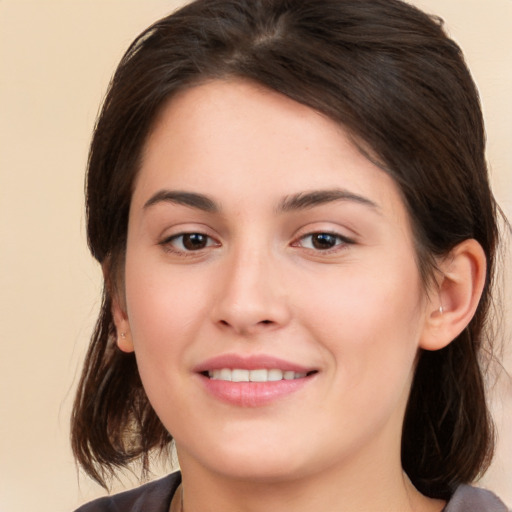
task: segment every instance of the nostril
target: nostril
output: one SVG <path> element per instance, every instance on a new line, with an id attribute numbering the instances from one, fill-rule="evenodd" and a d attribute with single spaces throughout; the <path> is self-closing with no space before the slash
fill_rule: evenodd
<path id="1" fill-rule="evenodd" d="M 253 323 L 253 322 L 246 321 L 235 318 L 234 317 L 232 322 L 230 318 L 226 319 L 219 319 L 217 322 L 217 326 L 224 331 L 229 330 L 233 330 L 240 334 L 248 335 L 253 334 L 257 332 L 263 332 L 262 330 L 272 329 L 279 324 L 275 321 L 269 319 L 259 320 Z"/>

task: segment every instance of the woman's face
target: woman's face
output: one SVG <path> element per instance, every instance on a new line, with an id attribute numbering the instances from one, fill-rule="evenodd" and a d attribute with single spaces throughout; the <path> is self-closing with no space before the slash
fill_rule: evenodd
<path id="1" fill-rule="evenodd" d="M 125 275 L 125 305 L 114 309 L 118 329 L 129 332 L 124 350 L 134 349 L 145 390 L 157 414 L 175 439 L 182 466 L 195 466 L 231 477 L 286 479 L 343 467 L 349 463 L 376 464 L 399 459 L 401 426 L 415 360 L 430 309 L 417 268 L 409 220 L 398 190 L 391 178 L 362 156 L 339 126 L 314 111 L 283 96 L 243 81 L 214 81 L 182 92 L 166 105 L 147 143 L 130 210 Z"/>

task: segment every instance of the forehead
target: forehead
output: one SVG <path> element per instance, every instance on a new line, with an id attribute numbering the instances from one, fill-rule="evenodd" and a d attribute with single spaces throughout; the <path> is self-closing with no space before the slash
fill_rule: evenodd
<path id="1" fill-rule="evenodd" d="M 345 188 L 356 194 L 368 196 L 371 201 L 384 205 L 389 209 L 404 209 L 399 191 L 391 178 L 362 154 L 342 126 L 310 108 L 276 92 L 243 80 L 218 80 L 199 85 L 180 92 L 164 106 L 145 145 L 141 167 L 135 189 L 134 201 L 141 203 L 160 187 L 203 192 L 214 191 L 223 195 L 222 199 L 235 198 L 247 200 L 251 197 L 267 198 L 277 201 L 284 196 L 314 189 Z"/>

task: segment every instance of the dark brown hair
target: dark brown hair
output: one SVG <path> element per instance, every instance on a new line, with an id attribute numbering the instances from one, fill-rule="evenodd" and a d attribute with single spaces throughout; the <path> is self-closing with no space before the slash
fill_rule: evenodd
<path id="1" fill-rule="evenodd" d="M 268 87 L 318 111 L 344 126 L 399 186 L 413 226 L 420 271 L 426 283 L 434 271 L 434 257 L 448 253 L 457 243 L 474 237 L 482 246 L 487 257 L 488 273 L 485 288 L 475 316 L 465 330 L 444 350 L 420 353 L 403 427 L 402 464 L 415 486 L 427 496 L 446 498 L 457 484 L 473 481 L 487 466 L 493 450 L 492 429 L 487 408 L 479 360 L 488 313 L 497 239 L 496 207 L 489 185 L 484 153 L 485 139 L 478 94 L 458 46 L 444 33 L 441 21 L 399 0 L 197 0 L 156 23 L 139 36 L 124 55 L 110 85 L 96 128 L 90 151 L 87 178 L 87 225 L 90 250 L 113 280 L 105 287 L 101 312 L 89 348 L 75 402 L 72 421 L 72 446 L 77 460 L 92 477 L 104 485 L 108 474 L 140 457 L 147 468 L 149 451 L 167 446 L 171 438 L 149 404 L 138 375 L 134 355 L 118 351 L 111 309 L 111 294 L 123 270 L 129 206 L 144 144 L 162 106 L 178 91 L 207 80 L 237 76 Z"/>

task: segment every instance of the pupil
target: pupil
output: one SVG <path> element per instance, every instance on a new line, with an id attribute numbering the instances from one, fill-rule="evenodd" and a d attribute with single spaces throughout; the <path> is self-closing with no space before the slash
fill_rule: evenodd
<path id="1" fill-rule="evenodd" d="M 194 233 L 192 234 L 188 234 L 183 236 L 183 244 L 186 249 L 191 250 L 196 250 L 204 248 L 206 246 L 207 238 L 206 236 L 198 233 Z"/>
<path id="2" fill-rule="evenodd" d="M 327 249 L 331 248 L 336 245 L 336 237 L 327 233 L 319 233 L 321 234 L 316 234 L 312 237 L 312 241 L 313 245 L 316 249 Z"/>

